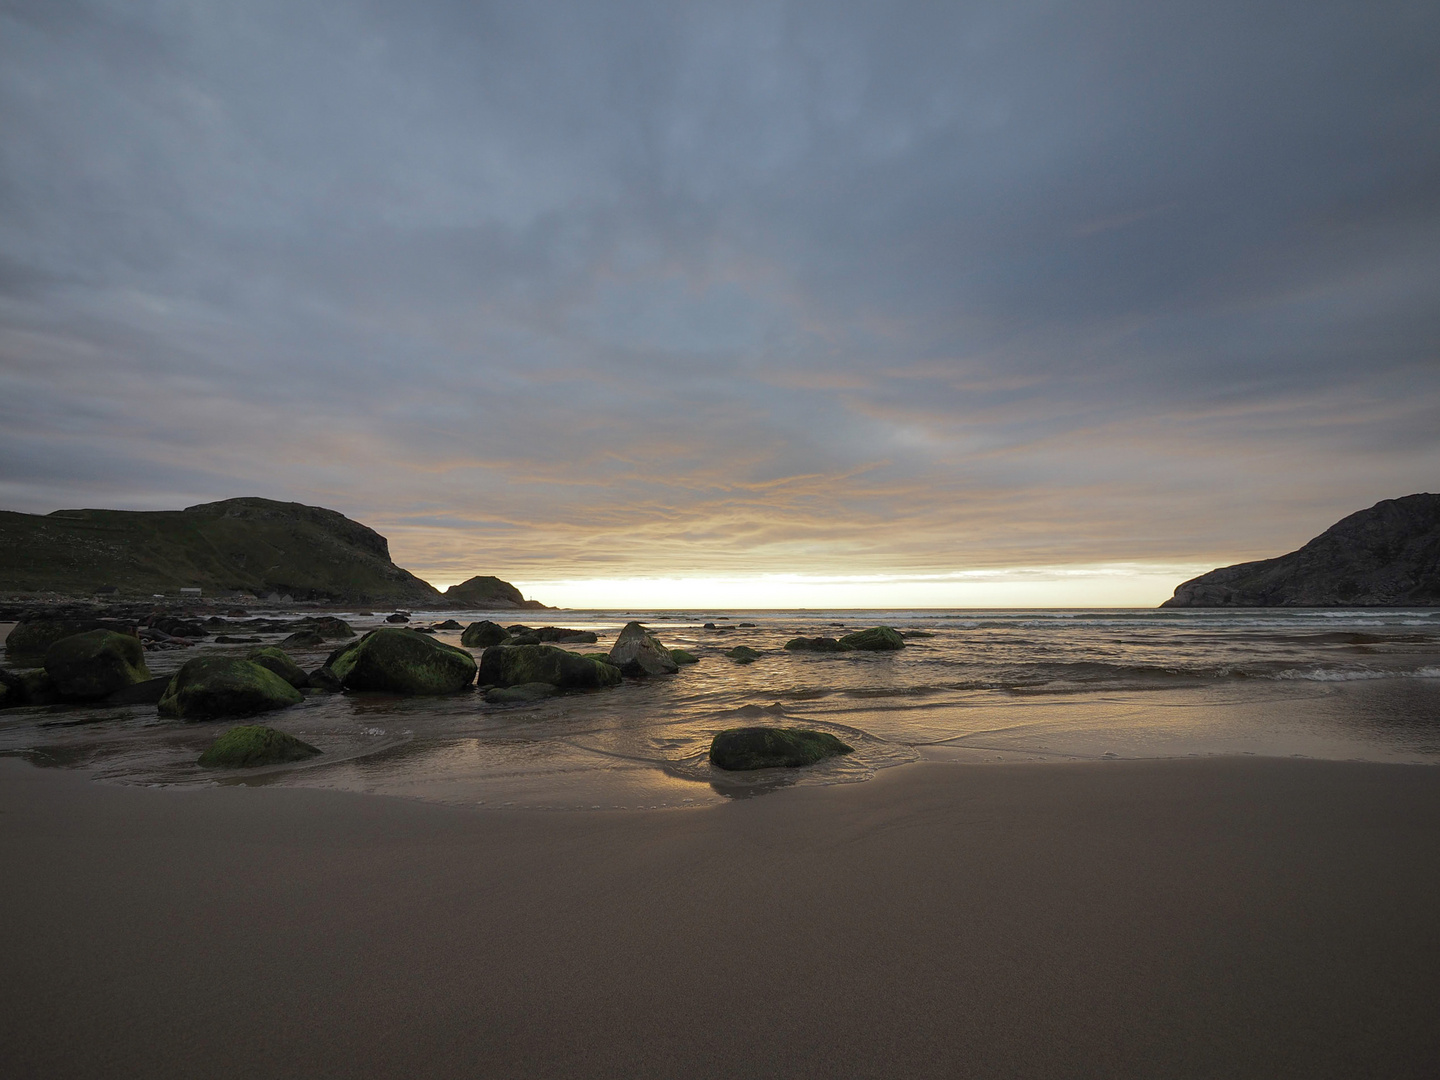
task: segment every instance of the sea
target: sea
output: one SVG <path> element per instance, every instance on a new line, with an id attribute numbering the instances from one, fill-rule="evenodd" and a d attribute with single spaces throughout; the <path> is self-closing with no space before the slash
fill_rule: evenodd
<path id="1" fill-rule="evenodd" d="M 576 651 L 606 651 L 626 622 L 639 620 L 668 647 L 688 649 L 700 659 L 678 673 L 526 704 L 489 705 L 478 692 L 423 699 L 376 693 L 315 694 L 263 720 L 321 748 L 322 755 L 299 764 L 229 773 L 199 768 L 197 757 L 229 723 L 179 723 L 159 718 L 154 707 L 29 707 L 0 711 L 0 752 L 46 767 L 76 770 L 99 782 L 201 788 L 223 785 L 327 788 L 469 806 L 538 809 L 665 809 L 711 805 L 798 785 L 863 783 L 886 769 L 917 761 L 977 763 L 1069 763 L 1233 755 L 1440 765 L 1440 610 L 1342 609 L 910 610 L 410 612 L 410 627 L 485 619 L 592 630 L 600 640 Z M 757 724 L 832 731 L 855 751 L 807 768 L 728 774 L 709 765 L 707 751 L 716 731 Z M 803 653 L 783 649 L 791 638 L 841 635 L 881 624 L 906 634 L 906 648 L 895 652 Z M 190 649 L 150 653 L 146 661 L 158 676 L 196 655 L 244 655 L 257 645 L 201 643 Z M 384 624 L 385 614 L 338 611 L 359 632 Z M 302 668 L 317 667 L 329 649 L 294 652 Z M 761 655 L 740 665 L 724 654 L 742 643 Z M 441 631 L 435 637 L 459 646 L 460 631 Z M 296 619 L 309 611 L 249 613 Z M 282 633 L 260 635 L 263 644 L 279 642 Z"/>

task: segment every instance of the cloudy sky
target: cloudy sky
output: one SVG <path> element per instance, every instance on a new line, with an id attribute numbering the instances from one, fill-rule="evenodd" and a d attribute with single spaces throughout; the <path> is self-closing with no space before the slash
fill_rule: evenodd
<path id="1" fill-rule="evenodd" d="M 0 0 L 0 508 L 38 512 L 83 505 L 156 510 L 249 493 L 334 507 L 388 534 L 396 560 L 438 584 L 495 572 L 559 602 L 699 600 L 699 579 L 720 579 L 731 598 L 826 602 L 1157 602 L 1191 572 L 1290 550 L 1355 508 L 1440 485 L 1440 12 L 1433 2 L 745 3 L 484 3 L 465 0 Z"/>

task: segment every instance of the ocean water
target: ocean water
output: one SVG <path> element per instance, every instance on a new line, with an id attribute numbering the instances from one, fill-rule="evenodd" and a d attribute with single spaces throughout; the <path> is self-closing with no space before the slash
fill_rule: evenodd
<path id="1" fill-rule="evenodd" d="M 669 647 L 686 647 L 701 659 L 678 674 L 524 705 L 490 706 L 475 692 L 435 699 L 378 694 L 319 695 L 264 720 L 322 748 L 324 756 L 299 765 L 229 774 L 201 770 L 194 760 L 227 724 L 182 724 L 159 719 L 152 708 L 28 708 L 0 711 L 0 752 L 112 782 L 163 785 L 268 784 L 331 788 L 471 805 L 558 809 L 698 806 L 793 785 L 864 782 L 882 769 L 912 761 L 1063 762 L 1240 754 L 1440 765 L 1440 610 L 1000 610 L 412 613 L 412 626 L 487 618 L 594 630 L 601 641 L 576 651 L 606 651 L 624 622 L 637 617 Z M 802 726 L 833 732 L 856 748 L 854 754 L 805 769 L 738 775 L 711 769 L 705 756 L 712 735 L 722 728 L 755 724 Z M 782 645 L 793 636 L 836 635 L 884 624 L 911 635 L 899 653 L 791 654 Z M 197 653 L 243 655 L 255 646 L 202 644 L 194 649 L 149 654 L 151 670 L 162 675 Z M 740 643 L 760 651 L 757 662 L 739 666 L 723 654 Z M 339 613 L 359 631 L 382 624 L 383 614 Z M 302 667 L 319 666 L 328 649 L 294 652 Z M 459 631 L 436 636 L 458 646 Z"/>

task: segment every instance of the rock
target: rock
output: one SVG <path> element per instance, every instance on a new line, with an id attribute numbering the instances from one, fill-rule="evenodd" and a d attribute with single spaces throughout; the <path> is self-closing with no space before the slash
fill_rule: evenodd
<path id="1" fill-rule="evenodd" d="M 549 610 L 546 605 L 534 600 L 526 600 L 515 586 L 494 576 L 476 576 L 447 589 L 443 595 L 451 606 L 462 606 L 479 610 L 525 609 Z"/>
<path id="2" fill-rule="evenodd" d="M 559 692 L 559 688 L 549 683 L 538 682 L 506 687 L 493 687 L 484 694 L 484 701 L 493 704 L 505 704 L 531 702 L 553 696 Z"/>
<path id="3" fill-rule="evenodd" d="M 903 649 L 905 645 L 904 639 L 892 628 L 885 626 L 879 626 L 843 636 L 839 640 L 839 644 L 850 649 L 872 651 L 887 651 Z"/>
<path id="4" fill-rule="evenodd" d="M 790 651 L 819 652 L 841 652 L 850 651 L 852 647 L 843 644 L 835 638 L 820 636 L 815 638 L 797 637 L 785 643 L 784 649 Z"/>
<path id="5" fill-rule="evenodd" d="M 19 676 L 24 704 L 35 706 L 43 706 L 55 703 L 59 699 L 49 674 L 40 668 L 20 673 Z"/>
<path id="6" fill-rule="evenodd" d="M 396 612 L 386 617 L 385 622 L 392 624 L 404 624 L 410 621 L 409 615 L 401 612 Z"/>
<path id="7" fill-rule="evenodd" d="M 58 695 L 73 700 L 97 700 L 121 689 L 150 679 L 151 675 L 145 663 L 143 647 L 137 637 L 102 629 L 98 629 L 57 640 L 45 651 L 44 666 Z"/>
<path id="8" fill-rule="evenodd" d="M 742 665 L 754 662 L 761 654 L 757 651 L 747 646 L 739 645 L 727 651 L 725 655 L 737 663 Z"/>
<path id="9" fill-rule="evenodd" d="M 98 629 L 109 630 L 127 634 L 133 632 L 135 625 L 116 620 L 59 618 L 41 615 L 21 618 L 11 630 L 5 641 L 6 651 L 12 655 L 41 657 L 53 643 L 61 639 Z"/>
<path id="10" fill-rule="evenodd" d="M 434 624 L 432 628 L 437 631 L 451 631 L 464 629 L 462 624 L 453 619 L 447 619 L 439 623 Z"/>
<path id="11" fill-rule="evenodd" d="M 467 651 L 430 638 L 408 629 L 383 628 L 368 633 L 356 642 L 337 651 L 326 664 L 348 690 L 372 690 L 411 695 L 433 695 L 454 693 L 464 690 L 475 680 L 476 661 Z"/>
<path id="12" fill-rule="evenodd" d="M 307 678 L 309 687 L 327 693 L 337 693 L 343 691 L 343 685 L 337 676 L 327 667 L 322 666 L 308 673 Z"/>
<path id="13" fill-rule="evenodd" d="M 521 624 L 514 624 L 505 628 L 507 632 L 512 635 L 527 635 L 535 633 L 534 628 Z"/>
<path id="14" fill-rule="evenodd" d="M 214 642 L 217 644 L 255 644 L 260 642 L 261 638 L 253 636 L 242 637 L 222 634 L 215 637 Z"/>
<path id="15" fill-rule="evenodd" d="M 751 622 L 741 622 L 736 625 L 740 628 L 756 628 L 758 624 Z"/>
<path id="16" fill-rule="evenodd" d="M 293 687 L 303 689 L 309 685 L 308 677 L 283 650 L 275 646 L 268 646 L 251 651 L 246 658 L 278 675 Z"/>
<path id="17" fill-rule="evenodd" d="M 593 644 L 599 640 L 595 632 L 558 627 L 543 627 L 529 632 L 541 643 L 560 643 Z"/>
<path id="18" fill-rule="evenodd" d="M 621 680 L 621 670 L 599 657 L 583 656 L 546 643 L 518 646 L 498 645 L 485 649 L 480 659 L 479 682 L 499 687 L 509 687 L 531 683 L 548 683 L 562 689 L 586 689 L 617 685 Z"/>
<path id="19" fill-rule="evenodd" d="M 626 675 L 637 677 L 665 674 L 673 674 L 678 671 L 678 665 L 658 639 L 647 631 L 640 622 L 630 621 L 621 631 L 609 653 L 609 660 Z"/>
<path id="20" fill-rule="evenodd" d="M 27 703 L 23 678 L 18 675 L 0 668 L 0 709 L 20 706 Z"/>
<path id="21" fill-rule="evenodd" d="M 233 728 L 221 735 L 197 761 L 200 766 L 213 768 L 253 767 L 306 759 L 318 755 L 321 751 L 291 735 L 266 726 L 251 725 Z"/>
<path id="22" fill-rule="evenodd" d="M 852 753 L 854 749 L 830 733 L 794 728 L 748 727 L 724 730 L 714 736 L 709 752 L 710 761 L 718 768 L 731 771 L 808 766 L 829 757 Z"/>
<path id="23" fill-rule="evenodd" d="M 312 630 L 302 630 L 289 635 L 279 643 L 281 647 L 294 648 L 315 648 L 323 646 L 326 640 L 321 634 Z"/>
<path id="24" fill-rule="evenodd" d="M 469 648 L 485 648 L 503 643 L 510 635 L 504 628 L 489 620 L 484 620 L 470 624 L 464 629 L 461 640 L 463 645 Z"/>
<path id="25" fill-rule="evenodd" d="M 171 680 L 158 704 L 158 712 L 164 716 L 190 721 L 219 719 L 234 716 L 246 716 L 279 709 L 302 702 L 303 695 L 273 672 L 251 661 L 230 657 L 196 657 L 183 665 Z"/>
<path id="26" fill-rule="evenodd" d="M 1381 502 L 1346 517 L 1296 551 L 1275 558 L 1220 568 L 1181 584 L 1161 607 L 1299 607 L 1440 606 L 1440 495 L 1424 493 Z"/>
<path id="27" fill-rule="evenodd" d="M 668 650 L 671 659 L 678 665 L 686 665 L 698 663 L 699 658 L 692 653 L 684 649 L 678 648 Z"/>
<path id="28" fill-rule="evenodd" d="M 702 628 L 708 630 L 716 630 L 717 628 L 715 622 L 705 622 Z"/>
<path id="29" fill-rule="evenodd" d="M 921 630 L 900 631 L 900 636 L 905 639 L 929 639 L 937 636 L 935 633 Z"/>
<path id="30" fill-rule="evenodd" d="M 297 632 L 308 631 L 326 639 L 347 639 L 355 637 L 355 631 L 343 620 L 334 616 L 318 616 L 301 619 L 289 624 Z"/>

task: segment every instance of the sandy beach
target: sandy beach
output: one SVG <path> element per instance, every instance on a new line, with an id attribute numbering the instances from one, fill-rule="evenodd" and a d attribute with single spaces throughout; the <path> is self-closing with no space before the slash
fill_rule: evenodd
<path id="1" fill-rule="evenodd" d="M 909 765 L 864 784 L 790 790 L 709 809 L 603 813 L 469 810 L 346 793 L 272 789 L 147 790 L 89 783 L 76 775 L 0 760 L 1 1043 L 8 1077 L 503 1076 L 972 1076 L 1426 1076 L 1440 1057 L 1440 922 L 1440 771 L 1426 767 L 1226 758 L 1085 765 Z"/>

